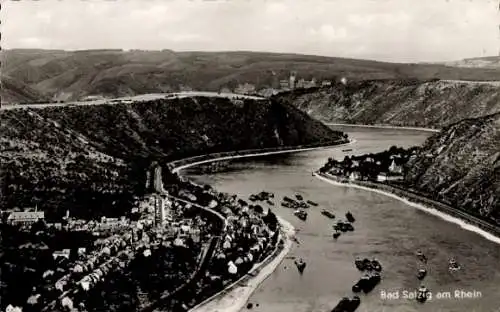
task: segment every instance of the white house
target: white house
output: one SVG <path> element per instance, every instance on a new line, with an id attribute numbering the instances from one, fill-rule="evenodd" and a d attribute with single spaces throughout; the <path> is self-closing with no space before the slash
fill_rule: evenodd
<path id="1" fill-rule="evenodd" d="M 360 179 L 360 175 L 359 172 L 355 171 L 354 171 L 349 175 L 349 179 L 352 180 L 358 180 Z"/>

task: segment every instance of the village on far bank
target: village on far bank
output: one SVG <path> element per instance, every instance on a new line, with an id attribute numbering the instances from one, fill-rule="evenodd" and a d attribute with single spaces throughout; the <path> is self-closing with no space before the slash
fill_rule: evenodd
<path id="1" fill-rule="evenodd" d="M 373 153 L 354 156 L 347 156 L 341 161 L 333 158 L 329 158 L 326 164 L 318 170 L 320 173 L 329 175 L 335 177 L 340 178 L 344 181 L 373 181 L 382 182 L 389 181 L 394 182 L 403 181 L 407 169 L 406 165 L 408 161 L 415 159 L 417 157 L 418 147 L 413 147 L 408 149 L 400 148 L 393 146 L 388 150 L 374 154 Z"/>

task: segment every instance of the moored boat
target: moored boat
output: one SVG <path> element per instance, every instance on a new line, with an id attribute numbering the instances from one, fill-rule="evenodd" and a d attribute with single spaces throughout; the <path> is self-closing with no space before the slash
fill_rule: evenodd
<path id="1" fill-rule="evenodd" d="M 427 263 L 427 259 L 425 255 L 424 255 L 422 251 L 418 250 L 416 254 L 417 258 L 421 261 L 425 263 Z"/>
<path id="2" fill-rule="evenodd" d="M 347 297 L 343 297 L 339 302 L 331 311 L 332 312 L 354 312 L 359 306 L 361 302 L 360 298 L 357 296 L 355 296 L 351 299 Z"/>
<path id="3" fill-rule="evenodd" d="M 427 274 L 427 270 L 424 268 L 420 268 L 422 269 L 419 269 L 417 273 L 417 277 L 419 280 L 423 280 L 425 278 Z"/>
<path id="4" fill-rule="evenodd" d="M 304 272 L 306 265 L 306 264 L 303 259 L 298 259 L 300 260 L 295 260 L 295 264 L 300 274 L 302 274 Z"/>
<path id="5" fill-rule="evenodd" d="M 274 202 L 272 202 L 272 201 L 268 199 L 266 202 L 268 205 L 274 206 Z"/>
<path id="6" fill-rule="evenodd" d="M 310 205 L 314 206 L 318 206 L 318 203 L 314 202 L 310 200 L 305 201 Z"/>
<path id="7" fill-rule="evenodd" d="M 355 222 L 355 219 L 351 213 L 352 212 L 348 212 L 345 214 L 347 221 L 349 221 L 351 223 Z"/>
<path id="8" fill-rule="evenodd" d="M 299 209 L 294 212 L 295 217 L 296 216 L 303 221 L 306 221 L 307 217 L 307 212 L 304 211 Z"/>
<path id="9" fill-rule="evenodd" d="M 321 213 L 322 214 L 327 217 L 331 219 L 334 219 L 335 217 L 335 215 L 331 212 L 327 210 L 322 210 Z"/>
<path id="10" fill-rule="evenodd" d="M 303 199 L 303 196 L 299 194 L 295 194 L 296 199 L 300 201 L 304 200 Z"/>
<path id="11" fill-rule="evenodd" d="M 457 263 L 455 259 L 454 260 L 453 258 L 449 260 L 449 270 L 452 271 L 457 271 L 461 269 L 461 266 Z"/>
<path id="12" fill-rule="evenodd" d="M 365 269 L 365 265 L 363 260 L 359 257 L 356 257 L 355 261 L 354 262 L 355 265 L 358 270 L 363 271 Z"/>
<path id="13" fill-rule="evenodd" d="M 424 303 L 428 298 L 429 291 L 426 287 L 422 285 L 418 290 L 417 293 L 416 300 L 421 303 Z"/>
<path id="14" fill-rule="evenodd" d="M 382 267 L 380 263 L 377 259 L 373 258 L 375 259 L 371 260 L 371 270 L 373 270 L 377 272 L 381 272 L 382 271 Z"/>

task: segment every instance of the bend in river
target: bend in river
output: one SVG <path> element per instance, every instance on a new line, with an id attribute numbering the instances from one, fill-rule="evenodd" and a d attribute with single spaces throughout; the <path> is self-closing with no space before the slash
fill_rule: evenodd
<path id="1" fill-rule="evenodd" d="M 469 311 L 486 312 L 497 311 L 500 306 L 500 246 L 475 233 L 409 206 L 395 199 L 379 194 L 351 188 L 333 186 L 312 176 L 311 171 L 323 165 L 328 157 L 343 158 L 345 154 L 340 147 L 326 150 L 309 151 L 293 154 L 234 160 L 226 171 L 214 174 L 201 174 L 195 166 L 183 172 L 196 182 L 212 184 L 218 190 L 237 194 L 247 198 L 249 194 L 264 190 L 276 193 L 274 211 L 291 222 L 298 230 L 299 245 L 295 245 L 288 256 L 302 257 L 307 263 L 307 268 L 301 277 L 291 259 L 285 259 L 276 270 L 254 293 L 248 302 L 254 303 L 253 312 L 295 312 L 330 311 L 343 296 L 352 296 L 351 287 L 361 275 L 353 265 L 354 256 L 375 257 L 383 264 L 382 281 L 369 295 L 361 295 L 361 305 L 357 311 L 403 312 L 416 311 L 441 312 Z M 393 145 L 408 147 L 422 143 L 431 133 L 408 130 L 335 127 L 348 133 L 356 142 L 350 147 L 352 155 L 381 151 Z M 403 291 L 415 291 L 421 283 L 415 278 L 418 266 L 415 256 L 416 249 L 424 250 L 428 258 L 428 275 L 422 283 L 433 293 L 433 298 L 424 304 L 403 298 Z M 347 210 L 351 211 L 356 218 L 355 231 L 342 236 L 335 242 L 332 237 L 332 221 L 320 214 L 321 209 L 334 210 L 336 216 L 342 218 Z M 310 207 L 307 221 L 303 222 L 293 216 L 293 210 L 278 206 L 284 195 L 292 197 L 296 192 L 318 203 L 319 207 Z M 455 291 L 478 291 L 482 297 L 456 299 Z M 455 257 L 464 269 L 453 273 L 448 270 L 449 257 Z M 390 300 L 381 298 L 381 290 L 399 292 L 401 298 Z M 451 292 L 451 298 L 437 299 L 438 292 Z"/>

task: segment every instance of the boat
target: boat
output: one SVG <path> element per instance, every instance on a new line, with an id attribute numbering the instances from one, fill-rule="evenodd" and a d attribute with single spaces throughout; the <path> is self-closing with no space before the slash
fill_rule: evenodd
<path id="1" fill-rule="evenodd" d="M 360 298 L 357 296 L 355 296 L 351 299 L 347 297 L 343 297 L 339 302 L 331 311 L 332 312 L 354 312 L 359 306 L 361 302 Z"/>
<path id="2" fill-rule="evenodd" d="M 304 211 L 299 209 L 294 212 L 295 217 L 296 216 L 303 221 L 306 221 L 307 217 L 307 212 Z"/>
<path id="3" fill-rule="evenodd" d="M 347 220 L 351 223 L 355 222 L 355 218 L 353 216 L 350 212 L 347 212 L 345 215 Z"/>
<path id="4" fill-rule="evenodd" d="M 422 285 L 418 290 L 417 293 L 416 300 L 421 303 L 423 303 L 427 300 L 429 292 L 427 288 L 426 287 Z"/>
<path id="5" fill-rule="evenodd" d="M 287 196 L 284 196 L 283 199 L 284 201 L 289 202 L 294 202 L 294 200 Z"/>
<path id="6" fill-rule="evenodd" d="M 461 266 L 457 263 L 455 259 L 454 260 L 453 258 L 449 260 L 449 270 L 452 271 L 457 271 L 461 269 Z"/>
<path id="7" fill-rule="evenodd" d="M 274 206 L 274 203 L 270 200 L 269 199 L 265 202 L 269 205 Z"/>
<path id="8" fill-rule="evenodd" d="M 314 202 L 310 200 L 305 201 L 307 202 L 307 204 L 314 206 L 318 206 L 318 203 Z"/>
<path id="9" fill-rule="evenodd" d="M 373 270 L 377 272 L 381 272 L 382 271 L 382 267 L 380 263 L 377 259 L 373 258 L 375 259 L 371 260 L 371 270 Z"/>
<path id="10" fill-rule="evenodd" d="M 301 275 L 304 271 L 306 266 L 306 263 L 302 260 L 304 259 L 298 259 L 300 260 L 295 260 L 295 265 L 296 265 L 299 272 Z"/>
<path id="11" fill-rule="evenodd" d="M 360 278 L 356 284 L 352 286 L 352 291 L 356 293 L 363 291 L 364 293 L 368 293 L 373 290 L 376 286 L 376 285 L 380 283 L 381 279 L 381 277 L 379 273 L 376 272 L 372 274 L 366 274 Z"/>
<path id="12" fill-rule="evenodd" d="M 421 261 L 425 263 L 427 263 L 427 259 L 425 255 L 424 255 L 422 251 L 418 250 L 416 254 L 417 258 Z"/>
<path id="13" fill-rule="evenodd" d="M 309 205 L 308 204 L 304 202 L 300 202 L 298 206 L 301 208 L 305 209 L 309 208 Z"/>
<path id="14" fill-rule="evenodd" d="M 354 262 L 355 265 L 358 270 L 363 271 L 365 267 L 364 262 L 360 257 L 356 257 L 355 261 Z"/>
<path id="15" fill-rule="evenodd" d="M 298 194 L 295 194 L 296 199 L 300 201 L 304 200 L 303 199 L 302 195 Z"/>
<path id="16" fill-rule="evenodd" d="M 291 207 L 290 203 L 283 201 L 282 203 L 281 201 L 281 206 L 285 207 L 286 208 L 291 208 Z"/>
<path id="17" fill-rule="evenodd" d="M 349 152 L 353 150 L 350 148 L 348 149 L 343 149 L 342 152 Z"/>
<path id="18" fill-rule="evenodd" d="M 327 217 L 331 219 L 334 219 L 335 217 L 335 215 L 331 212 L 327 210 L 322 210 L 321 213 L 322 214 Z"/>
<path id="19" fill-rule="evenodd" d="M 354 228 L 352 224 L 350 223 L 344 223 L 344 227 L 345 231 L 354 231 Z"/>
<path id="20" fill-rule="evenodd" d="M 419 269 L 417 273 L 417 277 L 419 280 L 423 280 L 425 278 L 427 274 L 427 270 L 424 268 L 420 268 L 422 269 Z"/>
<path id="21" fill-rule="evenodd" d="M 257 196 L 254 194 L 252 194 L 249 196 L 249 200 L 253 202 L 257 201 Z"/>

